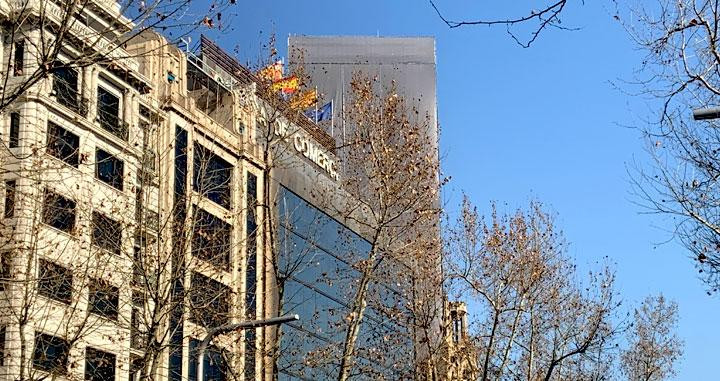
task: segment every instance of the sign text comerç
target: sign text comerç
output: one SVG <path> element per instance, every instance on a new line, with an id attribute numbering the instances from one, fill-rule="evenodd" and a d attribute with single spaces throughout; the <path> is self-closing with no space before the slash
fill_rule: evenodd
<path id="1" fill-rule="evenodd" d="M 291 133 L 288 130 L 289 127 L 287 122 L 279 119 L 275 124 L 275 135 L 283 139 L 290 138 L 289 144 L 293 146 L 296 151 L 304 156 L 321 168 L 334 180 L 339 180 L 338 170 L 336 161 L 329 155 L 311 138 L 302 132 L 299 128 Z"/>

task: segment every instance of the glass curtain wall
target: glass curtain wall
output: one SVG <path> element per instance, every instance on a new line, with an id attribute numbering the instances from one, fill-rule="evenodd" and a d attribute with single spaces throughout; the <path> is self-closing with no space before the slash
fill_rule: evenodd
<path id="1" fill-rule="evenodd" d="M 356 292 L 356 287 L 361 274 L 356 269 L 358 262 L 366 258 L 371 248 L 370 243 L 348 228 L 286 188 L 281 187 L 279 193 L 278 265 L 280 278 L 285 280 L 281 303 L 282 313 L 298 313 L 301 321 L 282 326 L 282 334 L 278 364 L 278 376 L 280 380 L 308 380 L 331 379 L 337 376 L 347 325 L 346 318 Z M 412 344 L 408 329 L 408 316 L 403 309 L 409 298 L 399 274 L 379 272 L 371 285 L 368 295 L 368 306 L 361 328 L 353 374 L 355 379 L 404 379 L 411 374 Z M 397 263 L 385 267 L 397 267 Z"/>

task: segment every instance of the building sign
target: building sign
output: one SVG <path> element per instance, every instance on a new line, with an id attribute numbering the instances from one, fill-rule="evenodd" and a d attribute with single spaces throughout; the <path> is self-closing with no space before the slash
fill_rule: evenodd
<path id="1" fill-rule="evenodd" d="M 289 139 L 288 144 L 292 146 L 298 153 L 303 155 L 319 167 L 331 177 L 335 181 L 339 180 L 338 167 L 336 160 L 322 149 L 321 146 L 299 128 L 295 131 L 291 133 L 287 122 L 279 120 L 275 122 L 274 134 L 284 140 Z"/>

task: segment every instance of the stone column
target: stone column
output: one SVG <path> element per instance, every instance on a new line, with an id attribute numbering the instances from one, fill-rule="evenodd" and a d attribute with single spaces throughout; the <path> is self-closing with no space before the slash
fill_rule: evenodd
<path id="1" fill-rule="evenodd" d="M 97 113 L 97 98 L 96 94 L 97 84 L 97 75 L 98 75 L 96 67 L 92 66 L 83 68 L 82 89 L 82 97 L 87 99 L 88 107 L 87 117 L 91 122 L 95 121 Z"/>

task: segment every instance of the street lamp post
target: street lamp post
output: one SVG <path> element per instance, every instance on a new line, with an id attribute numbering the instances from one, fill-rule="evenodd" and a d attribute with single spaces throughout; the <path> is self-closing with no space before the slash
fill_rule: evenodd
<path id="1" fill-rule="evenodd" d="M 694 109 L 693 112 L 693 120 L 703 120 L 716 119 L 720 118 L 720 107 L 712 107 L 708 108 Z"/>
<path id="2" fill-rule="evenodd" d="M 299 320 L 299 316 L 295 314 L 293 315 L 286 315 L 267 319 L 247 321 L 229 324 L 209 329 L 207 334 L 198 347 L 197 354 L 198 361 L 197 370 L 197 381 L 204 381 L 204 355 L 206 349 L 213 337 L 222 334 L 242 329 L 251 329 L 273 325 L 278 325 Z"/>

